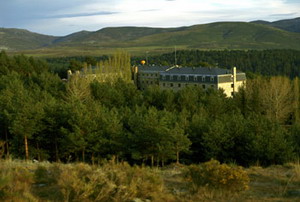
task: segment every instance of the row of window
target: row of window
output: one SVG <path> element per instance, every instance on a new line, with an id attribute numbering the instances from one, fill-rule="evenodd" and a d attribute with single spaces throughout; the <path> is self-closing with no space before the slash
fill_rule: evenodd
<path id="1" fill-rule="evenodd" d="M 158 84 L 158 81 L 152 81 L 144 80 L 146 81 L 142 80 L 141 83 L 144 84 Z"/>
<path id="2" fill-rule="evenodd" d="M 139 75 L 149 77 L 158 77 L 158 74 L 157 73 L 153 74 L 140 73 L 142 74 Z"/>
<path id="3" fill-rule="evenodd" d="M 162 75 L 162 80 L 170 80 L 187 81 L 200 81 L 205 82 L 206 80 L 206 76 L 199 76 L 183 75 L 179 76 L 175 75 Z M 214 76 L 210 76 L 210 81 L 213 82 L 214 80 Z"/>
<path id="4" fill-rule="evenodd" d="M 172 83 L 162 83 L 162 86 L 165 87 L 178 87 L 179 88 L 184 87 L 192 84 L 188 84 L 174 83 L 176 84 Z M 207 85 L 204 85 L 203 83 L 202 88 L 205 89 L 206 89 Z M 213 88 L 216 86 L 214 85 L 210 85 L 211 88 Z M 198 84 L 194 84 L 194 86 L 200 86 Z"/>

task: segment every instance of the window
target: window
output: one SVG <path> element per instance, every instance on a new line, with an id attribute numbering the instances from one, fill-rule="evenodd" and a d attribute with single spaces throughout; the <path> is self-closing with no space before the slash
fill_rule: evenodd
<path id="1" fill-rule="evenodd" d="M 214 77 L 212 77 L 214 76 L 210 77 L 210 81 L 213 82 L 214 81 Z"/>
<path id="2" fill-rule="evenodd" d="M 163 76 L 162 74 L 162 80 L 165 80 L 166 79 L 164 74 Z"/>
<path id="3" fill-rule="evenodd" d="M 194 76 L 194 81 L 197 81 L 197 76 Z"/>
<path id="4" fill-rule="evenodd" d="M 153 84 L 153 81 L 150 81 L 150 84 Z"/>
<path id="5" fill-rule="evenodd" d="M 181 86 L 180 82 L 178 85 L 179 89 Z"/>
<path id="6" fill-rule="evenodd" d="M 173 87 L 173 83 L 170 83 L 170 87 Z"/>
<path id="7" fill-rule="evenodd" d="M 231 84 L 231 88 L 234 88 L 234 84 Z"/>
<path id="8" fill-rule="evenodd" d="M 205 82 L 205 76 L 202 76 L 202 81 Z"/>
<path id="9" fill-rule="evenodd" d="M 179 82 L 181 79 L 181 77 L 180 76 L 177 77 L 178 79 Z"/>
<path id="10" fill-rule="evenodd" d="M 164 88 L 165 87 L 165 83 L 163 83 Z"/>
<path id="11" fill-rule="evenodd" d="M 170 79 L 171 80 L 173 80 L 173 76 L 171 74 Z"/>
<path id="12" fill-rule="evenodd" d="M 207 87 L 204 85 L 202 85 L 202 88 L 205 89 Z"/>

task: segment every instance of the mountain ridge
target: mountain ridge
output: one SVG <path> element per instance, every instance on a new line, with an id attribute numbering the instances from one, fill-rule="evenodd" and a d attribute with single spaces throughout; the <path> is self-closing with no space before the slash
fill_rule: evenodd
<path id="1" fill-rule="evenodd" d="M 21 29 L 12 29 L 0 28 L 0 49 L 9 51 L 40 50 L 54 50 L 59 48 L 64 50 L 99 49 L 127 48 L 129 51 L 133 48 L 138 49 L 163 49 L 178 46 L 184 49 L 282 49 L 300 49 L 300 33 L 295 29 L 288 31 L 294 28 L 298 28 L 300 18 L 293 19 L 270 22 L 261 20 L 249 22 L 219 22 L 172 28 L 136 27 L 132 26 L 118 27 L 108 27 L 95 31 L 85 31 L 85 30 L 60 37 L 40 34 Z"/>
<path id="2" fill-rule="evenodd" d="M 275 21 L 272 22 L 260 20 L 254 21 L 251 22 L 253 23 L 262 24 L 271 26 L 288 31 L 293 32 L 300 33 L 300 17 L 292 19 L 287 19 Z"/>

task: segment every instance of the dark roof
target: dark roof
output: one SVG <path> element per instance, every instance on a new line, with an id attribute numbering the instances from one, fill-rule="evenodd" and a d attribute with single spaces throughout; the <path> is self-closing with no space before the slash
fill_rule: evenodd
<path id="1" fill-rule="evenodd" d="M 161 72 L 165 71 L 170 67 L 166 66 L 138 66 L 138 71 L 141 72 Z"/>
<path id="2" fill-rule="evenodd" d="M 201 67 L 173 67 L 175 68 L 171 68 L 167 71 L 164 73 L 173 74 L 192 74 L 209 75 L 218 75 L 231 74 L 231 70 L 217 68 Z"/>

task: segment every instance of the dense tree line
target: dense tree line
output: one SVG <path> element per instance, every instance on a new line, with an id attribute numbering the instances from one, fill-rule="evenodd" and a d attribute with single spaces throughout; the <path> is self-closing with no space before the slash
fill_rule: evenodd
<path id="1" fill-rule="evenodd" d="M 210 66 L 214 67 L 217 66 L 221 68 L 227 68 L 229 69 L 235 66 L 240 70 L 247 73 L 254 73 L 263 75 L 267 76 L 284 75 L 292 78 L 300 76 L 300 51 L 294 50 L 246 50 L 248 51 L 240 50 L 210 51 L 191 50 L 181 50 L 176 52 L 176 60 L 178 65 L 185 66 Z M 175 61 L 175 52 L 154 56 L 148 56 L 147 59 L 149 62 L 149 64 L 164 65 L 174 65 Z M 137 64 L 141 60 L 146 58 L 144 57 L 133 57 L 132 61 Z"/>
<path id="2" fill-rule="evenodd" d="M 182 66 L 191 66 L 195 67 L 202 66 L 207 66 L 225 68 L 229 69 L 235 66 L 241 71 L 248 73 L 248 77 L 254 77 L 253 73 L 257 75 L 272 76 L 284 75 L 291 78 L 300 77 L 300 72 L 299 68 L 300 64 L 300 51 L 294 50 L 236 50 L 214 51 L 188 50 L 181 50 L 176 52 L 176 64 Z M 66 72 L 68 69 L 77 70 L 82 68 L 85 64 L 93 66 L 96 66 L 99 61 L 107 60 L 108 56 L 95 57 L 87 56 L 81 56 L 75 57 L 46 58 L 46 60 L 49 64 L 51 71 L 59 74 L 60 78 L 66 78 Z M 131 65 L 139 65 L 141 60 L 147 60 L 148 64 L 153 65 L 162 65 L 173 66 L 175 63 L 175 52 L 158 55 L 145 54 L 144 56 L 131 56 Z"/>
<path id="3" fill-rule="evenodd" d="M 144 91 L 139 91 L 134 84 L 121 79 L 111 82 L 90 81 L 86 79 L 73 78 L 67 82 L 62 81 L 57 74 L 53 74 L 45 62 L 30 57 L 20 56 L 8 57 L 4 52 L 0 52 L 0 141 L 3 151 L 0 155 L 20 158 L 67 162 L 74 161 L 94 162 L 113 158 L 139 164 L 164 165 L 171 162 L 192 163 L 202 162 L 214 158 L 224 162 L 235 162 L 244 166 L 256 164 L 267 165 L 290 161 L 298 157 L 300 153 L 299 82 L 297 78 L 291 80 L 286 77 L 277 76 L 268 78 L 260 77 L 247 81 L 247 87 L 243 89 L 232 98 L 227 98 L 222 91 L 209 90 L 205 91 L 196 87 L 188 87 L 178 92 L 162 91 L 155 86 Z"/>

